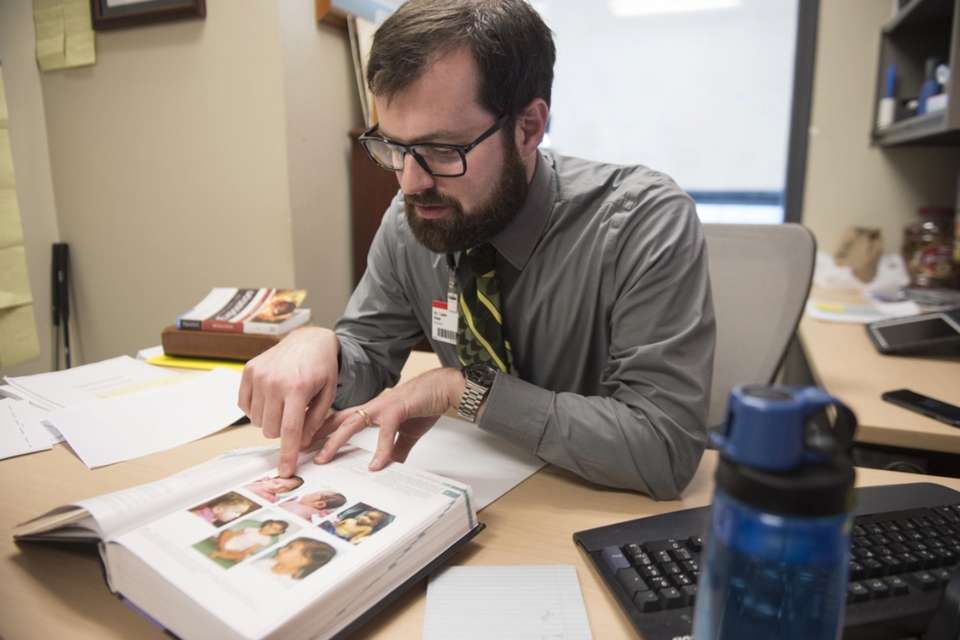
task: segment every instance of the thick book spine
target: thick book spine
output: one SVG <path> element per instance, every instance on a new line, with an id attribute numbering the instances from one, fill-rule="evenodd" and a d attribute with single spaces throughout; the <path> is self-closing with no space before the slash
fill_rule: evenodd
<path id="1" fill-rule="evenodd" d="M 238 333 L 244 333 L 244 323 L 240 322 L 229 322 L 213 320 L 204 320 L 201 324 L 201 330 L 208 331 Z"/>
<path id="2" fill-rule="evenodd" d="M 247 361 L 279 343 L 281 336 L 241 334 L 229 332 L 202 332 L 178 330 L 173 325 L 162 330 L 161 339 L 165 355 L 198 358 L 221 359 Z"/>

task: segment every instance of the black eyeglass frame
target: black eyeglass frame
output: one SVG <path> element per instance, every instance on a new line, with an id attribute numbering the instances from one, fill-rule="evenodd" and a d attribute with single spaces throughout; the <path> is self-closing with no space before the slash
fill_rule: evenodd
<path id="1" fill-rule="evenodd" d="M 403 151 L 404 156 L 409 153 L 426 172 L 435 177 L 459 177 L 464 175 L 467 170 L 466 154 L 476 147 L 485 140 L 499 131 L 509 119 L 509 115 L 504 115 L 488 129 L 472 142 L 462 146 L 438 143 L 422 143 L 410 145 L 405 145 L 383 138 L 371 135 L 379 128 L 379 122 L 375 124 L 358 139 L 371 159 L 381 168 L 395 172 L 401 172 L 403 168 L 396 168 L 383 164 L 378 160 L 367 146 L 367 142 L 375 142 L 388 144 Z M 425 147 L 436 148 L 458 152 L 463 169 L 460 173 L 452 174 L 446 174 L 436 173 L 430 169 L 426 161 L 415 149 Z"/>

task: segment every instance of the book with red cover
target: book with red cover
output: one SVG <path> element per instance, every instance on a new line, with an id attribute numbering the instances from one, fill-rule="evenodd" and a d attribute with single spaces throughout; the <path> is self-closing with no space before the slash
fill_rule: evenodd
<path id="1" fill-rule="evenodd" d="M 199 304 L 177 318 L 176 327 L 183 330 L 278 335 L 285 333 L 307 322 L 310 317 L 309 310 L 298 308 L 307 294 L 304 289 L 280 289 L 262 288 L 258 289 L 214 288 Z"/>

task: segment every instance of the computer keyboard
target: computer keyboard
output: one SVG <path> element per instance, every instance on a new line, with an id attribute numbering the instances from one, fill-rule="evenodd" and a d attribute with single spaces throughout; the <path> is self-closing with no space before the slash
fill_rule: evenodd
<path id="1" fill-rule="evenodd" d="M 927 482 L 857 489 L 843 639 L 886 640 L 913 636 L 924 633 L 960 560 L 960 492 Z M 692 634 L 693 606 L 696 601 L 702 549 L 709 524 L 709 506 L 619 523 L 573 534 L 576 542 L 584 549 L 644 640 L 680 640 Z"/>

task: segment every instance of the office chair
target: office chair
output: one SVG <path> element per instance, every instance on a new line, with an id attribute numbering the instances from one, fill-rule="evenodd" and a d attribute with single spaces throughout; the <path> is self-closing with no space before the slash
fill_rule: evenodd
<path id="1" fill-rule="evenodd" d="M 773 381 L 797 328 L 811 285 L 816 249 L 815 239 L 809 230 L 799 224 L 786 223 L 777 225 L 725 224 L 704 224 L 717 329 L 716 348 L 707 425 L 711 428 L 722 427 L 730 390 L 737 384 L 754 383 L 769 384 Z"/>

